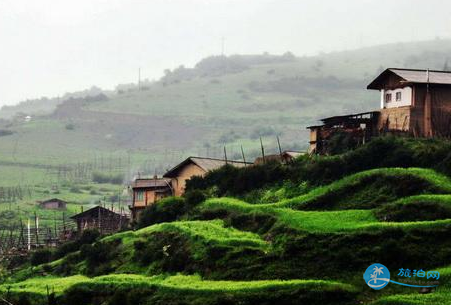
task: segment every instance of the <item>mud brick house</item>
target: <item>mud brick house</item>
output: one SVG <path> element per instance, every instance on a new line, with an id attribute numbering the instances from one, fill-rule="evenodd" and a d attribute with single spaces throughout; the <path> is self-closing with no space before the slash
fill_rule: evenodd
<path id="1" fill-rule="evenodd" d="M 39 203 L 39 207 L 43 209 L 66 209 L 66 206 L 67 202 L 57 198 L 53 198 L 48 200 L 37 202 Z"/>
<path id="2" fill-rule="evenodd" d="M 106 208 L 99 206 L 95 207 L 75 215 L 70 218 L 75 221 L 77 225 L 77 234 L 80 235 L 84 230 L 91 229 L 97 229 L 102 234 L 107 234 L 116 232 L 127 226 L 129 222 L 128 216 L 126 215 L 117 213 Z"/>
<path id="3" fill-rule="evenodd" d="M 146 208 L 146 207 L 155 203 L 159 200 L 165 197 L 170 196 L 173 194 L 171 183 L 171 179 L 155 177 L 151 179 L 137 179 L 131 184 L 132 196 L 132 204 L 130 208 L 132 215 L 132 219 L 137 219 L 140 212 Z"/>
<path id="4" fill-rule="evenodd" d="M 171 169 L 162 176 L 171 180 L 171 184 L 173 189 L 173 196 L 180 196 L 184 194 L 186 181 L 187 180 L 194 176 L 204 176 L 208 172 L 219 168 L 227 164 L 233 166 L 239 167 L 243 167 L 247 165 L 251 165 L 252 163 L 243 162 L 239 161 L 231 161 L 219 159 L 210 158 L 194 157 L 189 157 L 182 162 Z"/>
<path id="5" fill-rule="evenodd" d="M 390 68 L 384 71 L 368 85 L 367 89 L 380 91 L 380 110 L 371 112 L 339 116 L 322 119 L 322 125 L 310 126 L 310 152 L 326 153 L 328 141 L 336 132 L 343 132 L 354 136 L 360 141 L 364 142 L 375 136 L 385 133 L 405 134 L 416 137 L 451 137 L 451 72 L 443 71 Z"/>

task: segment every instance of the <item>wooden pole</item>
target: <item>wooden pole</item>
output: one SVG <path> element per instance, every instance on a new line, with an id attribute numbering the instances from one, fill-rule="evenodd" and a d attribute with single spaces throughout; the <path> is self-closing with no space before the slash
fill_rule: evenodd
<path id="1" fill-rule="evenodd" d="M 27 248 L 29 252 L 31 249 L 31 229 L 30 220 L 28 217 L 27 229 L 28 241 L 27 239 L 28 243 Z"/>
<path id="2" fill-rule="evenodd" d="M 227 154 L 226 147 L 225 145 L 224 148 L 224 153 L 225 163 L 228 164 Z"/>
<path id="3" fill-rule="evenodd" d="M 264 165 L 266 163 L 265 156 L 264 148 L 261 136 L 260 139 L 261 149 L 263 161 Z"/>
<path id="4" fill-rule="evenodd" d="M 246 161 L 244 152 L 243 147 L 241 144 L 241 151 L 244 164 L 245 167 L 246 165 Z"/>
<path id="5" fill-rule="evenodd" d="M 279 153 L 281 162 L 283 162 L 282 157 L 283 154 L 282 151 L 281 147 L 280 142 L 279 136 L 276 136 L 278 145 Z"/>
<path id="6" fill-rule="evenodd" d="M 36 247 L 38 247 L 39 243 L 38 231 L 39 229 L 38 218 L 36 212 L 34 212 L 35 224 L 35 233 L 36 243 Z"/>

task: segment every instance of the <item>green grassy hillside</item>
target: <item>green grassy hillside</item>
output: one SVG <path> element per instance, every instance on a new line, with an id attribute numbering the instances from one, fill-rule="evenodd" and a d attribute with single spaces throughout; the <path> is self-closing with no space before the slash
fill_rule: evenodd
<path id="1" fill-rule="evenodd" d="M 375 168 L 351 174 L 325 185 L 298 190 L 306 194 L 281 199 L 275 202 L 255 204 L 229 197 L 200 199 L 184 198 L 168 198 L 158 204 L 161 208 L 148 210 L 152 217 L 141 219 L 154 224 L 132 231 L 126 231 L 98 239 L 93 243 L 90 234 L 55 251 L 39 263 L 26 263 L 8 275 L 4 273 L 0 291 L 0 296 L 19 304 L 41 304 L 49 299 L 56 304 L 186 304 L 379 304 L 451 304 L 449 291 L 451 255 L 451 179 L 430 168 L 387 168 Z M 440 271 L 439 286 L 423 294 L 418 294 L 418 289 L 391 284 L 379 291 L 373 291 L 363 282 L 362 275 L 368 266 L 376 262 L 384 264 L 391 272 L 391 279 L 399 282 L 398 269 L 404 268 Z M 324 171 L 330 170 L 334 165 L 330 163 L 321 166 Z M 368 147 L 347 153 L 357 155 Z"/>

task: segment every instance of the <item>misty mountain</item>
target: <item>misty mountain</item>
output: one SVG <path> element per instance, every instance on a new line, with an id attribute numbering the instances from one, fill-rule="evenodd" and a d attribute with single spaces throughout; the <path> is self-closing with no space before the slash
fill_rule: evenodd
<path id="1" fill-rule="evenodd" d="M 192 68 L 179 67 L 172 70 L 167 69 L 159 81 L 144 80 L 139 84 L 120 84 L 113 90 L 104 90 L 94 87 L 82 92 L 68 93 L 61 97 L 25 101 L 15 106 L 4 106 L 0 112 L 1 123 L 0 152 L 2 159 L 11 162 L 50 164 L 62 164 L 90 160 L 100 154 L 133 155 L 133 163 L 139 168 L 164 170 L 189 154 L 221 156 L 226 144 L 230 158 L 241 158 L 240 148 L 242 144 L 249 157 L 257 155 L 259 150 L 258 137 L 262 136 L 268 151 L 276 150 L 275 137 L 279 135 L 284 149 L 305 149 L 309 137 L 305 126 L 316 123 L 319 118 L 326 116 L 377 109 L 379 105 L 379 93 L 365 90 L 367 84 L 386 67 L 443 69 L 447 67 L 451 49 L 451 40 L 436 40 L 430 41 L 392 44 L 307 57 L 296 57 L 288 52 L 280 56 L 267 54 L 251 55 L 212 56 L 201 60 Z M 33 150 L 33 161 L 29 156 Z"/>

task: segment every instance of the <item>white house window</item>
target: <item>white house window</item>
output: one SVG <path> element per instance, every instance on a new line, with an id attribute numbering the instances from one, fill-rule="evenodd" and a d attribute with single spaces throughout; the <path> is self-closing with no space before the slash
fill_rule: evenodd
<path id="1" fill-rule="evenodd" d="M 392 94 L 391 93 L 387 93 L 385 96 L 385 102 L 391 102 L 392 96 Z"/>
<path id="2" fill-rule="evenodd" d="M 396 101 L 401 101 L 402 99 L 402 93 L 400 92 L 396 92 Z"/>

